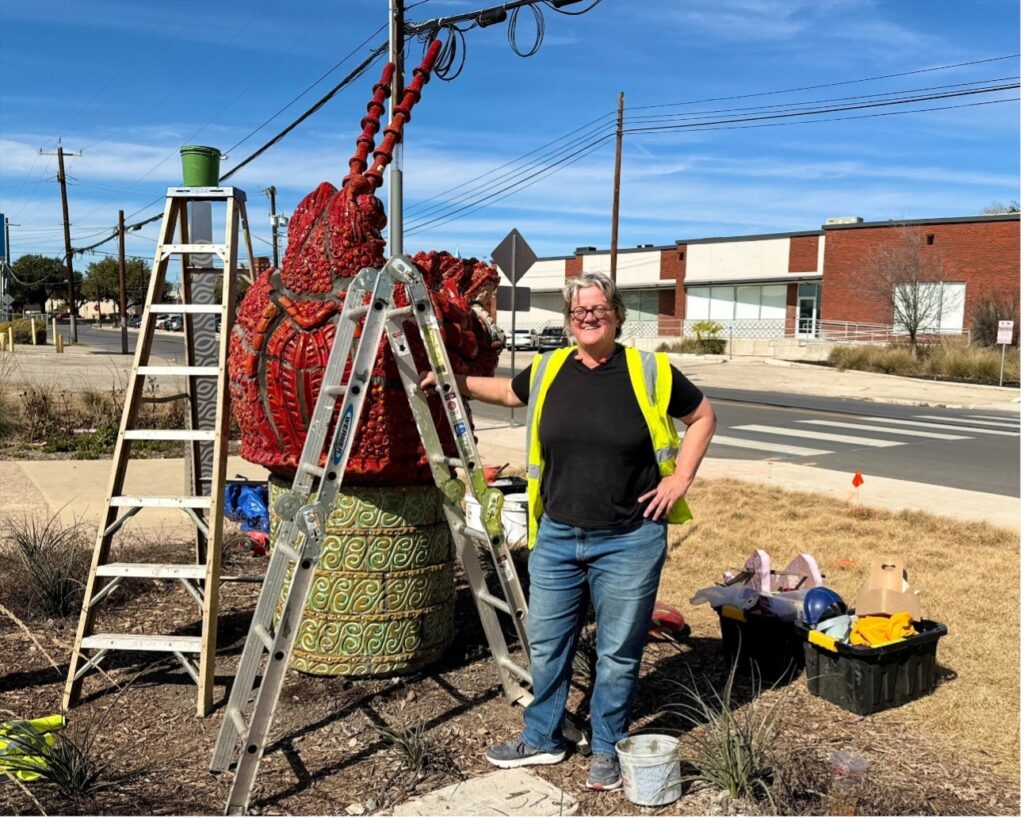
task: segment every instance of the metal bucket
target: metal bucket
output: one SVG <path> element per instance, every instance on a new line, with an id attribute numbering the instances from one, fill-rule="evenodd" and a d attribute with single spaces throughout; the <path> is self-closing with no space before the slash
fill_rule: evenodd
<path id="1" fill-rule="evenodd" d="M 438 659 L 454 637 L 454 550 L 439 491 L 433 485 L 400 487 L 344 486 L 326 522 L 327 534 L 310 594 L 299 628 L 290 668 L 319 675 L 365 676 L 411 673 Z M 275 542 L 280 520 L 275 509 L 276 498 L 290 489 L 291 484 L 274 477 L 270 478 L 271 542 Z"/>

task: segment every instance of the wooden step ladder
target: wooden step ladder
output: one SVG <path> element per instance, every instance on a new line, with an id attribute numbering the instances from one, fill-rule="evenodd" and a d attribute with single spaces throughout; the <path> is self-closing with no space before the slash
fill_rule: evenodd
<path id="1" fill-rule="evenodd" d="M 235 303 L 240 227 L 252 269 L 253 259 L 243 191 L 230 187 L 168 188 L 165 210 L 113 459 L 106 512 L 99 526 L 63 698 L 64 709 L 71 709 L 80 699 L 84 677 L 112 651 L 172 652 L 198 686 L 197 715 L 207 716 L 212 705 L 223 520 L 223 504 L 229 425 L 229 403 L 226 364 Z M 100 605 L 127 577 L 181 582 L 202 609 L 200 636 L 96 632 L 96 620 Z M 134 515 L 151 508 L 180 510 L 196 525 L 196 561 L 190 564 L 109 562 L 113 537 Z M 177 496 L 157 496 L 124 491 L 134 440 L 179 441 L 187 445 L 190 465 L 187 492 Z M 189 405 L 185 429 L 143 429 L 136 427 L 147 378 L 185 378 L 184 398 Z M 150 365 L 157 316 L 163 312 L 184 316 L 185 365 Z M 224 202 L 225 228 L 223 244 L 189 243 L 188 204 Z M 193 320 L 220 314 L 221 328 L 216 361 L 197 361 Z M 182 303 L 161 303 L 170 262 L 175 255 L 181 259 Z M 193 287 L 195 275 L 222 275 L 220 303 L 194 303 L 193 290 L 211 293 L 211 287 Z M 197 412 L 200 379 L 217 379 L 210 419 Z M 190 255 L 207 257 L 212 253 L 219 257 L 223 266 L 199 268 L 190 263 Z M 213 451 L 210 469 L 197 468 L 199 446 L 212 446 Z"/>

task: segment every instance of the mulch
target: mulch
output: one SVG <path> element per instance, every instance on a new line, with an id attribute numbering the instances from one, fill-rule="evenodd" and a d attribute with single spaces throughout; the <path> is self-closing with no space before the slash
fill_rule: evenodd
<path id="1" fill-rule="evenodd" d="M 251 803 L 252 814 L 368 814 L 383 812 L 413 796 L 490 772 L 482 753 L 490 744 L 513 737 L 521 725 L 521 713 L 503 699 L 468 589 L 463 584 L 456 594 L 457 640 L 437 664 L 410 677 L 358 680 L 289 673 Z M 40 805 L 48 814 L 221 814 L 231 777 L 207 770 L 259 587 L 254 585 L 226 584 L 222 590 L 214 714 L 195 718 L 195 688 L 173 657 L 152 663 L 152 655 L 118 654 L 104 665 L 110 680 L 96 674 L 87 680 L 83 702 L 69 714 L 69 735 L 90 746 L 112 784 L 91 798 L 69 801 L 44 788 L 32 788 L 39 806 L 10 782 L 0 783 L 0 814 L 38 814 Z M 1019 781 L 993 774 L 981 760 L 962 757 L 940 737 L 920 736 L 889 721 L 856 716 L 808 693 L 803 676 L 770 690 L 740 679 L 733 700 L 738 709 L 776 705 L 779 730 L 773 755 L 779 810 L 792 814 L 827 814 L 830 753 L 838 748 L 856 748 L 872 765 L 859 808 L 860 814 L 1011 815 L 1020 813 Z M 72 619 L 26 621 L 36 644 L 11 620 L 0 615 L 0 709 L 26 718 L 57 712 L 76 624 Z M 729 671 L 718 632 L 697 632 L 679 644 L 653 640 L 646 651 L 643 678 L 633 707 L 633 729 L 681 734 L 684 740 L 693 727 L 665 710 L 681 698 L 680 685 L 697 678 L 721 691 Z M 678 802 L 658 809 L 633 806 L 619 793 L 593 793 L 582 789 L 589 761 L 575 753 L 560 765 L 535 769 L 537 774 L 579 799 L 581 815 L 718 815 L 771 813 L 770 803 L 733 799 L 710 785 L 689 785 Z M 196 603 L 179 587 L 141 582 L 127 586 L 103 611 L 107 621 L 154 632 L 197 633 Z M 259 559 L 235 550 L 225 571 L 248 574 L 260 567 Z M 416 756 L 398 747 L 388 734 L 409 737 Z M 570 707 L 580 707 L 580 692 L 574 691 Z M 4 570 L 0 563 L 0 598 Z"/>

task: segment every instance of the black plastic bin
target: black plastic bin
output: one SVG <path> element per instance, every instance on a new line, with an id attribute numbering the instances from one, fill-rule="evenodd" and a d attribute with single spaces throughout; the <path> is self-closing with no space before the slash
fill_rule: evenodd
<path id="1" fill-rule="evenodd" d="M 729 662 L 737 664 L 737 673 L 755 674 L 765 686 L 791 682 L 804 668 L 803 636 L 795 629 L 794 624 L 774 615 L 744 610 L 727 605 L 714 608 L 719 616 L 724 651 Z"/>
<path id="2" fill-rule="evenodd" d="M 904 704 L 927 695 L 934 688 L 937 644 L 939 639 L 947 633 L 946 625 L 927 620 L 915 624 L 919 633 L 898 642 L 877 647 L 855 646 L 833 640 L 823 634 L 800 625 L 795 626 L 802 637 L 810 692 L 858 715 L 867 715 Z"/>

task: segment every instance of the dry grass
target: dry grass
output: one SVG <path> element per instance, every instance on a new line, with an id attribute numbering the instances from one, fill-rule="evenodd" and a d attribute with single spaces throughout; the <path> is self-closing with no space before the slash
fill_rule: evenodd
<path id="1" fill-rule="evenodd" d="M 917 376 L 992 384 L 998 384 L 1002 357 L 1001 348 L 970 345 L 963 338 L 945 338 L 933 343 L 919 345 L 916 353 L 906 344 L 892 344 L 885 346 L 858 345 L 833 347 L 829 355 L 829 362 L 839 370 L 849 369 L 907 376 Z M 1012 347 L 1005 355 L 1004 382 L 1020 382 L 1020 350 Z"/>
<path id="2" fill-rule="evenodd" d="M 767 550 L 781 569 L 798 552 L 814 555 L 828 583 L 851 604 L 877 555 L 891 554 L 905 559 L 912 587 L 920 589 L 924 616 L 946 624 L 950 633 L 938 643 L 939 685 L 934 693 L 910 704 L 868 717 L 874 723 L 939 739 L 963 754 L 1012 778 L 1019 776 L 1020 672 L 1020 539 L 1018 533 L 981 523 L 963 523 L 920 513 L 889 513 L 852 506 L 819 496 L 728 480 L 698 482 L 689 494 L 698 523 L 689 527 L 674 527 L 670 534 L 670 557 L 663 574 L 660 598 L 679 604 L 688 601 L 695 591 L 721 579 L 723 570 L 740 568 L 755 547 Z M 718 618 L 707 605 L 685 611 L 695 633 L 718 638 Z"/>

